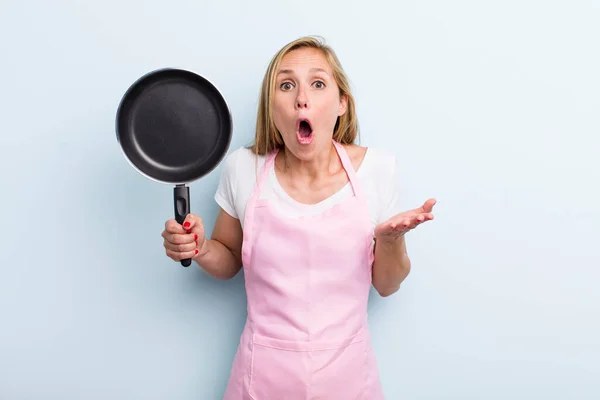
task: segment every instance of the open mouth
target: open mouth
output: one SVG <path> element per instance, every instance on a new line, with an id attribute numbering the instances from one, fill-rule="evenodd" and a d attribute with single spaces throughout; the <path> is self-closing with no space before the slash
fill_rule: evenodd
<path id="1" fill-rule="evenodd" d="M 312 142 L 313 136 L 313 131 L 312 127 L 310 123 L 307 119 L 299 119 L 297 122 L 297 135 L 298 141 L 302 144 L 308 144 Z"/>

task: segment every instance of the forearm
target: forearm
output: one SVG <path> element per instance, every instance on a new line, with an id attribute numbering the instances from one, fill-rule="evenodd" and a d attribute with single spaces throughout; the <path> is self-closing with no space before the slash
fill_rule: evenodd
<path id="1" fill-rule="evenodd" d="M 406 251 L 406 244 L 404 236 L 397 239 L 385 240 L 377 240 L 375 244 L 373 269 L 372 273 L 373 285 L 380 295 L 385 297 L 394 293 L 399 289 L 402 282 L 409 274 L 411 265 L 410 260 Z"/>
<path id="2" fill-rule="evenodd" d="M 206 273 L 215 278 L 220 279 L 229 279 L 234 277 L 241 268 L 241 260 L 238 259 L 230 249 L 220 242 L 214 239 L 208 240 L 208 238 L 199 252 L 193 259 Z"/>

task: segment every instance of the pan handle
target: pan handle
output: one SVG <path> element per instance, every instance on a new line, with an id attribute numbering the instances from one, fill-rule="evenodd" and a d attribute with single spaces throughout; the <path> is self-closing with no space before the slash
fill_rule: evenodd
<path id="1" fill-rule="evenodd" d="M 179 224 L 183 224 L 186 217 L 190 211 L 190 199 L 189 188 L 184 184 L 174 186 L 174 203 L 175 219 Z M 188 268 L 191 264 L 191 259 L 181 259 L 181 265 Z"/>

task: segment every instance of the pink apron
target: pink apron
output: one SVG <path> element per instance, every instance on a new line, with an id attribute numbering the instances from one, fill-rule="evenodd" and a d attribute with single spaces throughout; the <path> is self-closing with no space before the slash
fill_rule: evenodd
<path id="1" fill-rule="evenodd" d="M 383 396 L 367 323 L 367 303 L 371 284 L 372 248 L 372 228 L 366 200 L 348 155 L 342 146 L 334 141 L 335 147 L 349 178 L 354 194 L 321 214 L 303 217 L 287 217 L 258 195 L 273 165 L 277 151 L 268 155 L 247 205 L 242 253 L 248 303 L 248 316 L 233 363 L 224 400 L 382 400 Z"/>

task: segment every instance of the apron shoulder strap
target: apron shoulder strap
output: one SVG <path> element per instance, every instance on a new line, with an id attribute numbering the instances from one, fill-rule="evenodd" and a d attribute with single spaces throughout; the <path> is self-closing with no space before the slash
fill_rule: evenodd
<path id="1" fill-rule="evenodd" d="M 343 146 L 339 143 L 333 139 L 333 143 L 337 151 L 343 166 L 349 178 L 355 196 L 359 198 L 360 200 L 364 200 L 364 194 L 355 170 L 349 157 L 346 151 Z"/>

